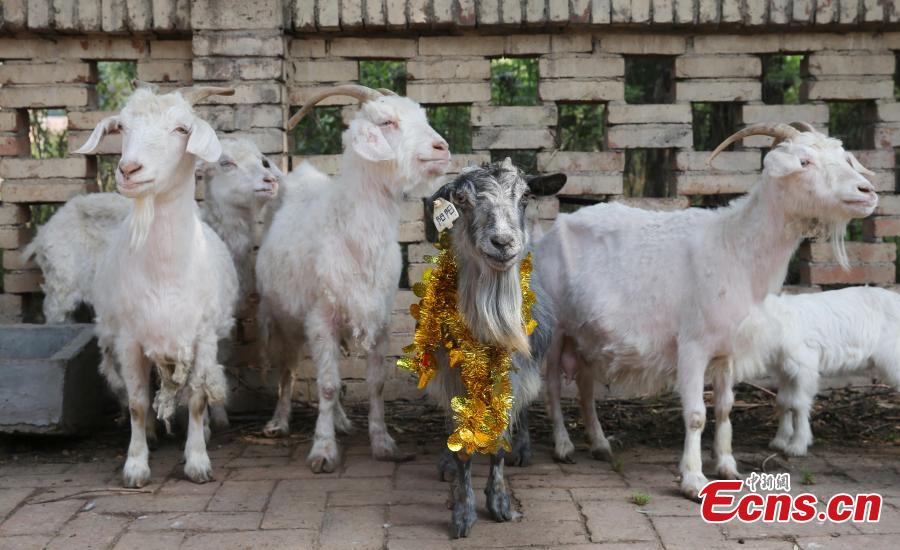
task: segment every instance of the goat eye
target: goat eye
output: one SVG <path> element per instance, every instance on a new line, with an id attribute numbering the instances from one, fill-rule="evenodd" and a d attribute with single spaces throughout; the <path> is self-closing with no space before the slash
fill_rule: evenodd
<path id="1" fill-rule="evenodd" d="M 800 162 L 801 167 L 807 167 L 810 163 L 811 162 L 807 159 L 801 159 Z"/>
<path id="2" fill-rule="evenodd" d="M 179 126 L 175 128 L 175 132 L 185 135 L 189 133 L 189 131 L 186 127 L 182 126 Z"/>
<path id="3" fill-rule="evenodd" d="M 263 159 L 262 163 L 263 167 L 268 169 L 270 166 L 270 164 L 267 159 Z"/>
<path id="4" fill-rule="evenodd" d="M 385 127 L 395 126 L 397 125 L 396 121 L 390 120 L 388 120 L 383 122 L 378 126 Z"/>
<path id="5" fill-rule="evenodd" d="M 234 162 L 228 161 L 222 161 L 219 165 L 227 170 L 230 170 L 234 168 L 236 168 L 236 164 Z"/>

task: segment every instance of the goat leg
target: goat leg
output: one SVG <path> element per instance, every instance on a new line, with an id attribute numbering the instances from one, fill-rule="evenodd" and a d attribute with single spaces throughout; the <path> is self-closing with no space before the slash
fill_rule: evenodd
<path id="1" fill-rule="evenodd" d="M 532 455 L 531 441 L 529 427 L 529 416 L 527 407 L 522 407 L 517 416 L 515 433 L 511 452 L 507 456 L 509 465 L 520 467 L 530 466 Z"/>
<path id="2" fill-rule="evenodd" d="M 455 452 L 453 456 L 457 471 L 456 477 L 452 483 L 452 495 L 453 501 L 452 512 L 451 535 L 453 539 L 468 537 L 472 527 L 478 518 L 475 509 L 475 499 L 471 476 L 471 457 L 463 459 Z"/>
<path id="3" fill-rule="evenodd" d="M 490 459 L 491 463 L 488 480 L 485 490 L 487 508 L 493 519 L 498 522 L 508 521 L 512 519 L 509 496 L 504 477 L 504 460 L 505 452 L 501 449 L 496 453 L 491 455 Z"/>

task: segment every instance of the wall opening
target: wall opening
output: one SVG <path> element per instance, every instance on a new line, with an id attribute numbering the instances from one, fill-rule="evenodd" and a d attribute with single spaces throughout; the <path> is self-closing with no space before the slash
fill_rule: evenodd
<path id="1" fill-rule="evenodd" d="M 605 105 L 601 103 L 558 103 L 557 149 L 564 151 L 599 151 L 604 148 L 605 126 Z"/>
<path id="2" fill-rule="evenodd" d="M 828 129 L 829 136 L 841 140 L 845 149 L 852 150 L 857 150 L 873 148 L 874 144 L 874 131 L 873 122 L 875 118 L 875 106 L 873 101 L 830 101 L 828 105 L 829 116 Z"/>
<path id="3" fill-rule="evenodd" d="M 738 129 L 740 118 L 741 104 L 729 102 L 710 102 L 706 103 L 698 102 L 692 104 L 692 122 L 694 151 L 712 151 L 723 141 Z M 733 143 L 727 150 L 731 150 L 735 147 Z"/>
<path id="4" fill-rule="evenodd" d="M 676 196 L 675 160 L 675 151 L 671 149 L 626 149 L 625 154 L 625 165 L 623 177 L 624 193 L 625 197 L 642 197 L 665 198 Z"/>
<path id="5" fill-rule="evenodd" d="M 673 74 L 675 58 L 671 56 L 625 56 L 625 99 L 627 103 L 638 104 L 651 104 L 672 103 L 675 99 Z"/>
<path id="6" fill-rule="evenodd" d="M 803 79 L 803 68 L 805 55 L 768 55 L 762 57 L 762 99 L 765 104 L 800 104 L 800 92 Z"/>
<path id="7" fill-rule="evenodd" d="M 342 107 L 336 106 L 332 107 L 317 107 L 302 120 L 292 131 L 294 147 L 293 153 L 303 155 L 317 155 L 340 154 L 342 150 L 341 134 L 344 127 L 342 117 Z"/>
<path id="8" fill-rule="evenodd" d="M 491 104 L 499 106 L 528 106 L 537 105 L 539 101 L 538 92 L 538 58 L 507 58 L 491 59 Z"/>
<path id="9" fill-rule="evenodd" d="M 467 154 L 472 152 L 471 109 L 469 105 L 430 105 L 425 107 L 429 124 L 447 141 L 452 154 Z"/>
<path id="10" fill-rule="evenodd" d="M 389 89 L 400 95 L 406 95 L 407 71 L 405 61 L 389 60 L 359 60 L 359 80 L 360 84 L 373 88 L 384 88 Z"/>

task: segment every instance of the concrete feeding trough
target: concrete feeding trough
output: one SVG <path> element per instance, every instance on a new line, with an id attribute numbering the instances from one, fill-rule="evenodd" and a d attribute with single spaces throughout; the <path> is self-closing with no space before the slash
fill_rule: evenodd
<path id="1" fill-rule="evenodd" d="M 103 384 L 97 369 L 100 357 L 93 331 L 93 326 L 88 324 L 38 325 L 0 325 L 0 432 L 40 434 L 72 434 L 85 431 L 96 423 L 101 409 L 103 397 Z"/>

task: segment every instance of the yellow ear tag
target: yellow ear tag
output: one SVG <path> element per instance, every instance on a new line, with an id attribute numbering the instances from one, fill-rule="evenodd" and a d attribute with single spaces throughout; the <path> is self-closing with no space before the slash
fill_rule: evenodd
<path id="1" fill-rule="evenodd" d="M 433 222 L 439 233 L 440 231 L 451 228 L 455 220 L 459 218 L 459 213 L 453 204 L 442 198 L 437 198 L 433 204 Z"/>

